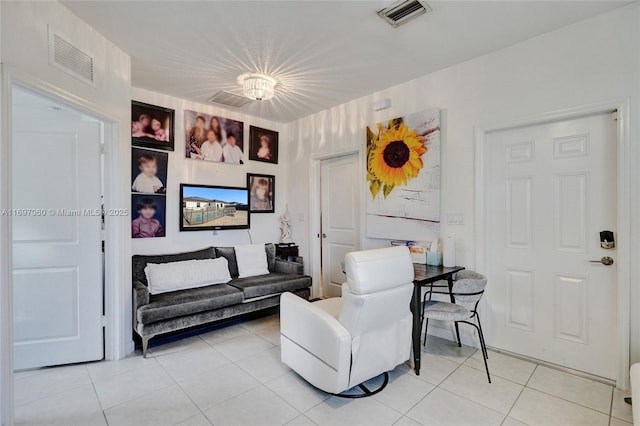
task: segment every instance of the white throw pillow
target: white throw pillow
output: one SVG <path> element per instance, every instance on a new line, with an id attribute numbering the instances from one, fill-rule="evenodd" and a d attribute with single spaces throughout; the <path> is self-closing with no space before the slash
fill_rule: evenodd
<path id="1" fill-rule="evenodd" d="M 269 274 L 267 258 L 265 246 L 260 244 L 253 245 L 243 245 L 234 247 L 239 274 L 239 278 L 243 278 Z"/>
<path id="2" fill-rule="evenodd" d="M 147 279 L 150 294 L 157 294 L 224 283 L 231 281 L 227 260 L 223 258 L 216 259 L 194 260 L 157 264 L 148 264 L 144 269 Z"/>

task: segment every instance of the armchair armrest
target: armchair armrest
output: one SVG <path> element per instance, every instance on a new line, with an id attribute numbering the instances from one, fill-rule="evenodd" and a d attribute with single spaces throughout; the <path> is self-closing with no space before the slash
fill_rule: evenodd
<path id="1" fill-rule="evenodd" d="M 285 337 L 315 356 L 333 368 L 338 371 L 348 367 L 351 360 L 351 335 L 339 321 L 328 313 L 309 302 L 288 292 L 281 295 L 280 312 L 281 334 Z"/>
<path id="2" fill-rule="evenodd" d="M 279 259 L 276 259 L 275 264 L 275 271 L 281 273 L 297 275 L 304 275 L 304 267 L 301 263 L 291 262 Z"/>
<path id="3" fill-rule="evenodd" d="M 147 287 L 143 283 L 136 279 L 133 279 L 133 303 L 134 311 L 141 307 L 141 306 L 149 304 L 150 298 L 149 291 Z M 133 316 L 135 317 L 135 311 Z"/>

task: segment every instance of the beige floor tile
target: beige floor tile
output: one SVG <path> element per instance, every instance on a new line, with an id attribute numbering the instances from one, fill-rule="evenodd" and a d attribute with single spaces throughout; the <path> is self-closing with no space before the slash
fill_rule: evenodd
<path id="1" fill-rule="evenodd" d="M 304 415 L 300 415 L 292 420 L 285 425 L 290 426 L 315 426 L 316 424 L 309 419 Z"/>
<path id="2" fill-rule="evenodd" d="M 230 339 L 251 333 L 247 329 L 243 327 L 239 324 L 230 324 L 232 325 L 223 326 L 217 329 L 200 335 L 201 338 L 207 343 L 212 346 Z"/>
<path id="3" fill-rule="evenodd" d="M 312 386 L 296 373 L 292 371 L 284 375 L 266 383 L 266 386 L 299 411 L 304 412 L 330 397 L 330 395 Z"/>
<path id="4" fill-rule="evenodd" d="M 538 366 L 526 386 L 535 389 L 599 411 L 608 415 L 610 410 L 613 387 L 607 385 L 573 375 L 543 366 Z"/>
<path id="5" fill-rule="evenodd" d="M 523 392 L 516 402 L 508 416 L 531 426 L 605 426 L 609 424 L 609 416 L 599 412 L 565 400 L 533 389 L 525 388 Z"/>
<path id="6" fill-rule="evenodd" d="M 203 413 L 200 413 L 196 415 L 176 424 L 175 426 L 212 426 L 212 424 L 211 423 Z"/>
<path id="7" fill-rule="evenodd" d="M 336 425 L 348 425 L 352 426 L 365 425 L 391 425 L 401 418 L 401 413 L 391 409 L 372 398 L 354 399 L 346 399 L 338 397 L 331 397 L 306 412 L 305 415 L 314 422 L 319 425 L 335 426 Z"/>
<path id="8" fill-rule="evenodd" d="M 536 364 L 522 360 L 500 353 L 492 351 L 488 351 L 489 357 L 488 362 L 490 375 L 499 377 L 524 385 L 526 384 L 536 367 Z M 485 365 L 483 361 L 482 351 L 478 351 L 466 360 L 464 365 L 478 370 L 485 371 Z"/>
<path id="9" fill-rule="evenodd" d="M 223 401 L 245 392 L 259 385 L 259 382 L 243 370 L 233 364 L 229 364 L 203 373 L 194 377 L 178 383 L 185 392 L 201 410 L 206 410 Z"/>
<path id="10" fill-rule="evenodd" d="M 509 411 L 518 397 L 524 386 L 498 377 L 492 377 L 492 383 L 488 382 L 485 372 L 468 367 L 463 365 L 448 377 L 439 387 L 443 389 L 485 406 L 491 409 L 506 415 Z"/>
<path id="11" fill-rule="evenodd" d="M 189 350 L 202 349 L 208 345 L 198 336 L 190 336 L 192 337 L 181 338 L 172 342 L 159 344 L 155 347 L 153 339 L 150 344 L 149 353 L 154 357 L 158 357 Z"/>
<path id="12" fill-rule="evenodd" d="M 281 339 L 280 332 L 280 325 L 273 325 L 268 327 L 261 329 L 255 332 L 259 336 L 275 345 L 280 346 L 281 344 L 280 337 Z"/>
<path id="13" fill-rule="evenodd" d="M 388 386 L 380 393 L 372 397 L 391 408 L 404 414 L 434 389 L 433 385 L 418 379 L 412 376 L 394 371 L 390 373 L 390 380 Z"/>
<path id="14" fill-rule="evenodd" d="M 425 426 L 464 426 L 468 425 L 479 426 L 499 426 L 505 416 L 486 407 L 439 388 L 435 389 L 421 401 L 412 409 L 408 412 L 407 416 Z"/>
<path id="15" fill-rule="evenodd" d="M 292 370 L 288 366 L 281 362 L 280 347 L 274 347 L 274 348 L 261 352 L 247 358 L 240 360 L 236 364 L 262 383 L 272 380 L 287 373 Z"/>
<path id="16" fill-rule="evenodd" d="M 506 417 L 508 418 L 505 418 L 502 424 L 502 426 L 527 426 L 526 424 L 514 419 L 510 417 Z"/>
<path id="17" fill-rule="evenodd" d="M 394 426 L 421 426 L 421 424 L 410 418 L 406 416 L 401 417 L 395 424 L 394 422 Z"/>
<path id="18" fill-rule="evenodd" d="M 124 359 L 115 361 L 102 361 L 86 364 L 88 371 L 93 381 L 100 380 L 128 372 L 157 365 L 157 360 L 152 357 L 143 358 L 141 355 L 133 355 Z"/>
<path id="19" fill-rule="evenodd" d="M 188 351 L 184 351 L 170 354 L 157 358 L 160 364 L 175 381 L 181 381 L 198 375 L 208 370 L 214 369 L 223 365 L 232 363 L 231 361 L 216 350 L 206 344 L 205 348 Z"/>
<path id="20" fill-rule="evenodd" d="M 14 404 L 17 406 L 30 402 L 71 389 L 84 385 L 91 384 L 91 379 L 88 371 L 85 365 L 74 365 L 43 369 L 42 374 L 31 375 L 14 381 Z"/>
<path id="21" fill-rule="evenodd" d="M 626 422 L 622 420 L 612 417 L 610 421 L 610 422 L 609 426 L 632 426 L 632 423 Z"/>
<path id="22" fill-rule="evenodd" d="M 104 411 L 110 426 L 170 426 L 194 416 L 199 413 L 199 410 L 181 389 L 176 385 L 148 394 L 144 397 L 128 401 Z"/>
<path id="23" fill-rule="evenodd" d="M 171 386 L 175 383 L 159 364 L 150 367 L 131 371 L 126 373 L 94 381 L 95 388 L 102 406 L 105 410 L 121 403 L 145 396 L 150 393 Z"/>
<path id="24" fill-rule="evenodd" d="M 106 426 L 106 421 L 92 385 L 86 384 L 63 392 L 59 392 L 33 402 L 15 407 L 15 426 L 44 426 Z"/>
<path id="25" fill-rule="evenodd" d="M 229 359 L 237 362 L 245 358 L 250 357 L 274 347 L 274 345 L 267 341 L 253 334 L 247 334 L 231 339 L 225 341 L 215 345 L 213 347 Z"/>
<path id="26" fill-rule="evenodd" d="M 283 425 L 292 420 L 301 414 L 270 390 L 263 385 L 250 391 L 234 397 L 223 402 L 206 411 L 205 414 L 213 424 L 217 426 L 232 425 L 259 425 L 263 426 L 278 425 Z"/>
<path id="27" fill-rule="evenodd" d="M 422 353 L 421 356 L 421 364 L 420 375 L 416 377 L 414 369 L 405 364 L 400 367 L 406 370 L 408 374 L 419 379 L 435 385 L 439 384 L 449 376 L 454 371 L 462 365 L 442 357 L 430 354 Z"/>
<path id="28" fill-rule="evenodd" d="M 631 423 L 633 422 L 632 413 L 632 406 L 624 402 L 624 398 L 632 396 L 628 393 L 614 388 L 611 416 L 625 421 Z"/>
<path id="29" fill-rule="evenodd" d="M 476 352 L 476 348 L 469 346 L 458 347 L 457 342 L 448 340 L 435 336 L 429 335 L 427 341 L 426 349 L 423 345 L 422 348 L 422 352 L 440 356 L 457 363 L 460 364 L 467 360 L 472 355 Z"/>

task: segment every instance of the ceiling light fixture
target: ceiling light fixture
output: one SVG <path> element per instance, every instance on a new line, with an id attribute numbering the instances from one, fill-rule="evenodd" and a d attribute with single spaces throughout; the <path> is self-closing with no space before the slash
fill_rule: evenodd
<path id="1" fill-rule="evenodd" d="M 248 73 L 238 76 L 238 83 L 242 85 L 243 89 L 243 93 L 247 98 L 258 101 L 271 99 L 274 95 L 275 91 L 276 80 L 268 75 L 251 73 Z"/>

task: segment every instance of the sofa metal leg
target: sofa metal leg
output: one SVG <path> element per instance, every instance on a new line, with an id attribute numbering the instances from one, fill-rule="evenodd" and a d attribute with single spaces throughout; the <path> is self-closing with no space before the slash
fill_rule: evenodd
<path id="1" fill-rule="evenodd" d="M 147 337 L 142 337 L 142 342 L 143 358 L 147 358 L 148 344 L 151 338 L 151 336 Z"/>

